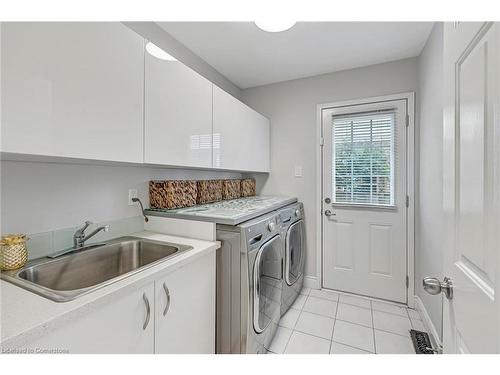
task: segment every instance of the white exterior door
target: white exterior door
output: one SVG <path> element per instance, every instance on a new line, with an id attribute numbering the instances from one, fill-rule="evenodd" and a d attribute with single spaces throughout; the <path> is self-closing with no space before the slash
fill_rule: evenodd
<path id="1" fill-rule="evenodd" d="M 444 112 L 444 181 L 445 245 L 444 275 L 450 278 L 453 284 L 453 299 L 444 298 L 443 346 L 446 353 L 500 353 L 500 305 L 498 295 L 500 288 L 500 196 L 500 97 L 499 93 L 500 41 L 500 25 L 489 23 L 450 23 L 445 26 L 445 82 L 446 92 Z"/>
<path id="2" fill-rule="evenodd" d="M 341 103 L 322 109 L 322 136 L 324 140 L 322 159 L 322 193 L 323 287 L 407 304 L 407 174 L 407 116 L 412 94 L 400 99 L 394 97 L 372 101 L 368 100 L 361 104 Z"/>

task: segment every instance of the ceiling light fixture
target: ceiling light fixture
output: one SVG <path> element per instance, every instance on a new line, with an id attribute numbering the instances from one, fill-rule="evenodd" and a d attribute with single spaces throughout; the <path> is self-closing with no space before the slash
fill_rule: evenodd
<path id="1" fill-rule="evenodd" d="M 146 45 L 146 51 L 151 55 L 159 59 L 167 61 L 176 61 L 178 60 L 154 44 L 150 42 L 149 41 Z"/>
<path id="2" fill-rule="evenodd" d="M 285 31 L 293 27 L 296 23 L 295 21 L 277 20 L 266 20 L 262 21 L 256 21 L 254 22 L 256 26 L 263 30 L 267 32 L 280 32 Z"/>

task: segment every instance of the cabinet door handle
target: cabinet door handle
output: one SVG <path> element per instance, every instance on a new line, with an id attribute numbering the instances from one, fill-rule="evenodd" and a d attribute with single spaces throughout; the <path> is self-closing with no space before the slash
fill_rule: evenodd
<path id="1" fill-rule="evenodd" d="M 163 316 L 167 316 L 166 315 L 169 309 L 170 305 L 170 300 L 171 302 L 169 290 L 165 283 L 163 283 L 163 288 L 165 292 L 166 296 L 166 305 L 163 314 Z"/>
<path id="2" fill-rule="evenodd" d="M 149 323 L 150 317 L 150 306 L 149 301 L 146 295 L 146 293 L 143 293 L 143 300 L 145 304 L 146 310 L 146 317 L 145 321 L 143 325 L 143 329 L 144 331 L 147 327 Z"/>

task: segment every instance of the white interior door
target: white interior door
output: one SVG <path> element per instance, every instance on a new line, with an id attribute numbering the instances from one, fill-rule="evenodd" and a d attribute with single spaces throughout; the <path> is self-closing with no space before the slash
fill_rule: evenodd
<path id="1" fill-rule="evenodd" d="M 444 298 L 443 319 L 443 350 L 448 353 L 500 353 L 500 311 L 498 294 L 500 279 L 498 273 L 500 265 L 500 101 L 499 91 L 500 45 L 499 25 L 490 23 L 450 23 L 445 26 L 445 80 L 446 93 L 444 113 L 444 182 L 445 242 L 444 274 L 451 279 L 453 286 L 453 299 Z"/>
<path id="2" fill-rule="evenodd" d="M 407 172 L 406 131 L 408 98 L 351 105 L 340 104 L 322 110 L 323 156 L 322 238 L 323 242 L 323 287 L 404 303 L 407 303 Z"/>

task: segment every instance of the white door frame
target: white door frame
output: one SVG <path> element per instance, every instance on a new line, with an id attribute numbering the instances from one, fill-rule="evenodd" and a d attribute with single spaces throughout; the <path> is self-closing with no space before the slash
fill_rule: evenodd
<path id="1" fill-rule="evenodd" d="M 317 130 L 316 128 L 318 142 L 316 158 L 317 170 L 317 175 L 316 184 L 317 188 L 316 195 L 316 206 L 315 213 L 317 221 L 316 234 L 316 285 L 319 289 L 323 287 L 323 277 L 322 272 L 323 250 L 322 198 L 323 192 L 323 156 L 322 111 L 329 108 L 345 106 L 368 104 L 378 102 L 400 100 L 406 100 L 408 120 L 407 124 L 406 139 L 407 164 L 406 169 L 406 193 L 409 198 L 409 206 L 407 209 L 407 273 L 408 277 L 407 300 L 408 307 L 413 308 L 414 306 L 415 275 L 414 264 L 414 247 L 415 205 L 415 147 L 414 142 L 415 120 L 415 111 L 414 92 L 407 92 L 397 94 L 342 101 L 317 105 Z"/>

